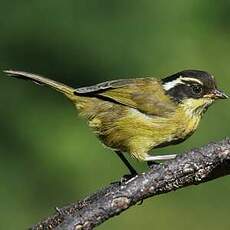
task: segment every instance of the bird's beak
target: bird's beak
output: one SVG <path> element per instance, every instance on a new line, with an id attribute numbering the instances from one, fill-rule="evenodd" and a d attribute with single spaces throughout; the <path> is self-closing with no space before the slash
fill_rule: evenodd
<path id="1" fill-rule="evenodd" d="M 228 99 L 229 97 L 229 96 L 220 90 L 216 89 L 214 90 L 209 94 L 204 96 L 207 98 L 207 97 L 213 99 Z"/>

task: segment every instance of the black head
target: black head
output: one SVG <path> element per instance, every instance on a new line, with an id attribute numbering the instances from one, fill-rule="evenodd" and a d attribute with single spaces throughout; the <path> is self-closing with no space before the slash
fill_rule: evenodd
<path id="1" fill-rule="evenodd" d="M 179 102 L 183 101 L 183 99 L 190 98 L 198 99 L 201 98 L 205 98 L 216 99 L 220 98 L 224 99 L 229 97 L 219 90 L 217 88 L 216 82 L 213 76 L 207 72 L 198 70 L 184 70 L 168 77 L 162 79 L 163 86 L 167 93 L 168 94 L 175 100 Z"/>

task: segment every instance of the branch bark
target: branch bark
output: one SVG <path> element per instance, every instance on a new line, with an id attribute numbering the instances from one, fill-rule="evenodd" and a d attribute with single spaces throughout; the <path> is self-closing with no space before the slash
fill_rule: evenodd
<path id="1" fill-rule="evenodd" d="M 226 139 L 216 143 L 211 143 L 201 148 L 192 150 L 176 157 L 174 160 L 168 161 L 163 164 L 155 165 L 147 172 L 142 173 L 127 181 L 114 183 L 77 202 L 65 207 L 58 209 L 56 214 L 39 223 L 31 228 L 32 230 L 51 229 L 59 230 L 63 229 L 70 230 L 91 229 L 101 224 L 113 216 L 118 215 L 132 206 L 140 202 L 149 197 L 166 193 L 191 185 L 196 185 L 230 174 L 230 139 L 226 137 Z"/>

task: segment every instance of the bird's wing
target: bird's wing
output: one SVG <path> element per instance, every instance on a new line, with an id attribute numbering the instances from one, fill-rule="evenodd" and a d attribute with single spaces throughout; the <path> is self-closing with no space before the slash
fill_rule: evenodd
<path id="1" fill-rule="evenodd" d="M 175 103 L 166 95 L 164 90 L 161 85 L 160 81 L 154 78 L 139 78 L 135 79 L 124 79 L 104 82 L 96 85 L 87 87 L 79 88 L 75 90 L 75 94 L 85 96 L 97 97 L 102 99 L 107 100 L 134 108 L 146 114 L 159 116 L 159 115 L 163 116 L 166 112 L 167 113 L 174 111 L 175 107 Z"/>

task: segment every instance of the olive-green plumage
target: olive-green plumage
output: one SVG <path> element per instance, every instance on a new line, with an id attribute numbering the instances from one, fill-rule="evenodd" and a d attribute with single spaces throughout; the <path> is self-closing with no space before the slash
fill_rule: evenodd
<path id="1" fill-rule="evenodd" d="M 97 91 L 98 95 L 104 96 L 102 98 L 86 97 L 80 97 L 78 93 L 75 104 L 82 116 L 87 118 L 90 127 L 92 127 L 95 132 L 105 145 L 116 150 L 129 153 L 136 158 L 140 160 L 145 160 L 148 155 L 148 153 L 151 149 L 164 143 L 168 143 L 179 138 L 184 138 L 192 133 L 196 127 L 200 119 L 200 116 L 195 116 L 192 120 L 182 107 L 177 109 L 177 104 L 170 99 L 159 86 L 161 83 L 155 79 L 145 78 L 147 79 L 138 79 L 130 80 L 128 84 L 121 85 L 117 86 L 113 84 L 111 88 L 103 92 Z M 120 103 L 114 103 L 113 101 L 107 100 L 108 98 Z"/>
<path id="2" fill-rule="evenodd" d="M 23 72 L 10 70 L 5 72 L 11 76 L 31 80 L 37 83 L 48 85 L 57 90 L 65 94 L 74 104 L 82 116 L 87 119 L 89 125 L 104 144 L 108 147 L 117 151 L 126 152 L 140 160 L 151 160 L 155 158 L 148 155 L 149 151 L 154 148 L 176 143 L 183 141 L 195 131 L 204 112 L 207 108 L 215 99 L 228 97 L 219 91 L 219 96 L 213 92 L 217 90 L 212 76 L 205 77 L 200 73 L 185 71 L 172 76 L 161 81 L 154 78 L 145 78 L 118 80 L 106 82 L 93 86 L 76 89 L 40 76 Z M 198 84 L 203 85 L 202 95 L 198 96 L 194 84 Z"/>

